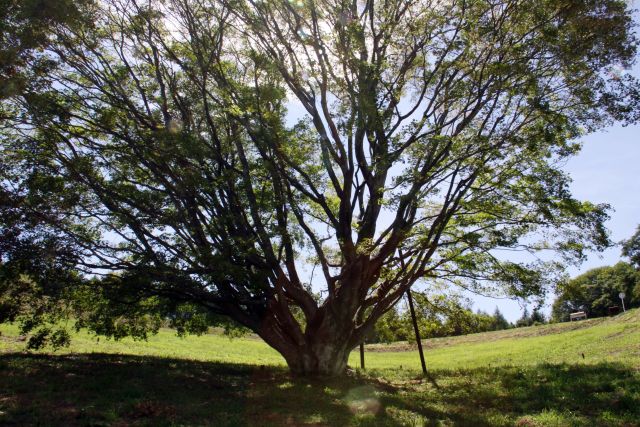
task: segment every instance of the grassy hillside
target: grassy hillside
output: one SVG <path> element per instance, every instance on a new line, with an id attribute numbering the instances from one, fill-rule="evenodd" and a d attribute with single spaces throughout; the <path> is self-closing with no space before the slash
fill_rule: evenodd
<path id="1" fill-rule="evenodd" d="M 16 326 L 0 324 L 0 425 L 392 425 L 563 425 L 640 425 L 640 311 L 635 310 L 616 317 L 425 341 L 426 355 L 434 382 L 421 378 L 417 351 L 405 343 L 366 346 L 366 372 L 356 372 L 346 379 L 317 382 L 289 378 L 281 357 L 257 338 L 247 337 L 232 340 L 217 334 L 180 339 L 167 329 L 145 342 L 100 340 L 83 333 L 73 335 L 72 347 L 53 353 L 22 353 L 25 343 L 18 338 Z M 357 354 L 352 355 L 351 366 L 358 366 Z"/>
<path id="2" fill-rule="evenodd" d="M 429 366 L 438 369 L 447 368 L 516 365 L 523 366 L 544 363 L 597 363 L 613 361 L 640 366 L 640 310 L 632 310 L 614 318 L 602 318 L 576 322 L 536 326 L 456 337 L 431 339 L 424 342 Z M 369 351 L 384 352 L 384 355 L 372 354 L 369 357 L 372 367 L 391 368 L 399 364 L 417 369 L 419 367 L 415 348 L 404 343 L 398 343 L 389 345 L 368 345 Z"/>
<path id="3" fill-rule="evenodd" d="M 489 366 L 517 365 L 521 366 L 542 363 L 595 363 L 611 361 L 640 365 L 640 310 L 631 310 L 625 314 L 612 318 L 602 318 L 576 322 L 537 326 L 463 336 L 425 340 L 424 344 L 429 367 L 436 369 L 450 369 Z M 71 347 L 60 350 L 55 354 L 90 353 L 122 354 L 263 365 L 284 366 L 284 361 L 279 354 L 256 337 L 229 338 L 219 334 L 178 338 L 173 330 L 165 329 L 147 341 L 136 341 L 127 338 L 116 342 L 84 333 L 74 334 Z M 366 346 L 366 367 L 373 369 L 391 369 L 418 370 L 420 366 L 416 347 L 404 343 L 396 343 L 389 345 L 376 344 Z M 14 325 L 0 325 L 0 352 L 14 352 L 23 350 L 26 344 L 18 339 L 18 328 Z M 350 364 L 356 368 L 359 364 L 358 354 L 353 353 Z"/>

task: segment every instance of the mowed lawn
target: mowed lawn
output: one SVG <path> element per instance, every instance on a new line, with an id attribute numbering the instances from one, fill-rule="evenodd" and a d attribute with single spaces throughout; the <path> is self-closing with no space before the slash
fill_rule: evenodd
<path id="1" fill-rule="evenodd" d="M 0 325 L 0 425 L 209 425 L 213 426 L 344 425 L 498 425 L 539 426 L 601 425 L 640 426 L 640 312 L 635 310 L 613 318 L 527 328 L 426 341 L 426 353 L 431 379 L 422 378 L 417 351 L 408 344 L 367 345 L 365 371 L 355 369 L 348 377 L 336 380 L 308 380 L 291 378 L 281 357 L 256 337 L 230 338 L 216 334 L 181 339 L 168 329 L 144 341 L 123 340 L 116 342 L 82 333 L 74 334 L 71 347 L 57 352 L 25 352 L 16 325 Z M 353 353 L 350 366 L 359 367 L 359 356 Z"/>

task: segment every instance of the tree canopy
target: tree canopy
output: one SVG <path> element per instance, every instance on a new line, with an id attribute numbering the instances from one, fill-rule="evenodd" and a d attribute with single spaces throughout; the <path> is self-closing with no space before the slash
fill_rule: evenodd
<path id="1" fill-rule="evenodd" d="M 640 226 L 638 226 L 636 231 L 633 236 L 626 240 L 622 242 L 622 256 L 629 258 L 630 262 L 636 269 L 640 270 Z"/>
<path id="2" fill-rule="evenodd" d="M 636 271 L 629 263 L 620 262 L 613 266 L 608 266 L 592 269 L 570 280 L 559 285 L 558 296 L 552 307 L 553 318 L 559 321 L 568 321 L 570 314 L 576 311 L 585 311 L 591 317 L 609 316 L 609 307 L 618 307 L 621 311 L 621 301 L 618 293 L 625 292 L 625 308 L 640 307 L 640 272 Z"/>
<path id="3" fill-rule="evenodd" d="M 608 207 L 575 200 L 568 190 L 569 179 L 560 169 L 563 161 L 579 150 L 578 137 L 616 121 L 635 122 L 640 94 L 636 80 L 622 71 L 635 61 L 636 45 L 631 14 L 624 0 L 497 0 L 387 0 L 383 1 L 173 0 L 157 1 L 103 0 L 79 3 L 75 22 L 51 22 L 46 43 L 23 55 L 15 65 L 27 78 L 2 101 L 0 188 L 10 207 L 2 210 L 19 216 L 16 242 L 58 238 L 73 256 L 59 258 L 94 281 L 100 295 L 111 295 L 132 316 L 160 306 L 183 304 L 230 318 L 251 329 L 282 354 L 293 371 L 300 374 L 336 374 L 344 371 L 349 353 L 412 285 L 421 280 L 456 284 L 470 290 L 524 297 L 542 293 L 559 269 L 560 262 L 509 260 L 509 251 L 555 251 L 563 262 L 580 261 L 586 249 L 601 249 L 609 243 L 603 223 Z M 11 264 L 18 251 L 13 246 L 1 255 L 3 264 Z M 107 334 L 104 315 L 86 323 Z"/>

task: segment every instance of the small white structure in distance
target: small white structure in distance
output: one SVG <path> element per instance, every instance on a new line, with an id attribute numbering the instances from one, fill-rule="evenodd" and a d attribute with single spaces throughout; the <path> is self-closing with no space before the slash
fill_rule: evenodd
<path id="1" fill-rule="evenodd" d="M 587 319 L 587 316 L 586 312 L 582 311 L 578 312 L 572 313 L 570 315 L 570 321 L 575 321 Z"/>

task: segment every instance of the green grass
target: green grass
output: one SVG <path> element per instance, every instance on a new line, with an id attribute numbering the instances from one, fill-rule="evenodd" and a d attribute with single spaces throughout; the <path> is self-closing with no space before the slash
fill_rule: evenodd
<path id="1" fill-rule="evenodd" d="M 634 310 L 614 318 L 605 318 L 576 322 L 538 326 L 426 341 L 426 355 L 429 366 L 435 369 L 442 369 L 463 367 L 467 368 L 512 365 L 525 366 L 543 363 L 588 363 L 617 362 L 640 366 L 640 311 Z M 387 346 L 379 345 L 370 346 L 370 350 L 376 350 L 380 353 L 367 354 L 367 365 L 373 368 L 392 368 L 400 366 L 419 369 L 417 351 L 387 351 L 397 349 L 407 349 L 406 345 L 396 345 Z M 357 360 L 352 356 L 353 363 Z"/>
<path id="2" fill-rule="evenodd" d="M 59 355 L 85 353 L 122 354 L 144 356 L 152 356 L 181 359 L 186 359 L 260 365 L 280 365 L 285 366 L 285 362 L 280 355 L 261 340 L 253 337 L 231 338 L 218 333 L 199 336 L 187 336 L 183 338 L 177 337 L 175 331 L 168 329 L 161 329 L 157 335 L 150 336 L 147 341 L 135 340 L 128 338 L 117 341 L 96 337 L 85 332 L 73 333 L 70 347 L 60 349 L 54 353 Z M 15 352 L 24 349 L 26 343 L 18 340 L 18 325 L 0 325 L 0 352 Z"/>
<path id="3" fill-rule="evenodd" d="M 281 357 L 257 338 L 232 339 L 216 334 L 181 339 L 167 329 L 145 342 L 126 340 L 115 342 L 75 333 L 71 347 L 55 353 L 25 353 L 16 326 L 0 324 L 0 425 L 210 425 L 214 426 L 345 425 L 455 425 L 582 426 L 593 425 L 640 426 L 640 312 L 636 310 L 615 318 L 537 327 L 426 341 L 426 356 L 435 384 L 421 377 L 416 350 L 405 344 L 367 346 L 366 369 L 337 380 L 302 380 L 289 377 Z M 357 366 L 355 353 L 350 364 Z"/>

